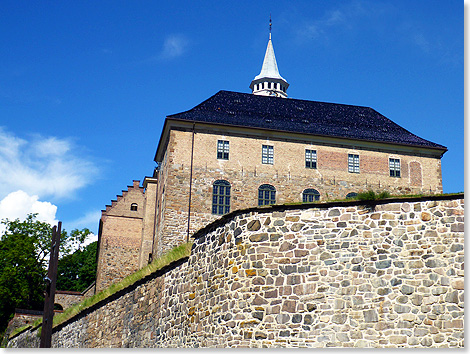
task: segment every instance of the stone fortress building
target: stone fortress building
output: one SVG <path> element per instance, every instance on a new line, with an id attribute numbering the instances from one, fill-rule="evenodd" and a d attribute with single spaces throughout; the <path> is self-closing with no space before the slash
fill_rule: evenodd
<path id="1" fill-rule="evenodd" d="M 251 94 L 221 91 L 190 110 L 166 117 L 154 159 L 158 166 L 151 177 L 145 177 L 142 185 L 136 180 L 103 210 L 99 228 L 98 261 L 96 291 L 101 290 L 148 264 L 153 258 L 181 243 L 186 242 L 193 233 L 223 215 L 235 210 L 272 204 L 298 203 L 344 199 L 364 191 L 387 191 L 392 194 L 433 194 L 442 192 L 441 158 L 447 149 L 443 146 L 418 137 L 371 108 L 367 107 L 302 100 L 287 98 L 288 83 L 279 73 L 270 34 L 261 72 L 250 84 Z"/>

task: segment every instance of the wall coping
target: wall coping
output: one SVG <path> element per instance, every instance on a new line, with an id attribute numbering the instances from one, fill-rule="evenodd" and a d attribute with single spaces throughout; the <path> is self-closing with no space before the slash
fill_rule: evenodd
<path id="1" fill-rule="evenodd" d="M 301 210 L 314 208 L 325 209 L 336 207 L 359 206 L 372 209 L 379 205 L 395 203 L 415 202 L 434 201 L 449 200 L 464 199 L 464 193 L 458 193 L 454 194 L 433 195 L 418 197 L 399 197 L 387 198 L 376 200 L 366 200 L 362 201 L 358 200 L 346 201 L 339 201 L 308 203 L 282 204 L 277 204 L 266 206 L 260 206 L 236 210 L 224 215 L 195 232 L 191 237 L 196 240 L 216 228 L 226 224 L 231 221 L 237 216 L 250 213 L 262 213 L 281 212 L 291 210 Z"/>
<path id="2" fill-rule="evenodd" d="M 84 293 L 75 291 L 61 290 L 56 290 L 55 294 L 70 295 L 83 296 L 83 294 Z"/>

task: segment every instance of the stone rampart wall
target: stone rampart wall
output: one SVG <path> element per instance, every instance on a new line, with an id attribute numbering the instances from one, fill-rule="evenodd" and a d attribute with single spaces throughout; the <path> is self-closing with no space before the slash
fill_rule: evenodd
<path id="1" fill-rule="evenodd" d="M 53 346 L 61 347 L 463 347 L 464 340 L 464 199 L 442 200 L 417 199 L 377 205 L 373 208 L 364 208 L 351 202 L 315 206 L 281 207 L 247 210 L 229 215 L 197 233 L 190 258 L 172 268 L 153 275 L 56 329 L 53 338 Z M 9 346 L 18 346 L 29 333 L 24 333 L 11 341 Z"/>

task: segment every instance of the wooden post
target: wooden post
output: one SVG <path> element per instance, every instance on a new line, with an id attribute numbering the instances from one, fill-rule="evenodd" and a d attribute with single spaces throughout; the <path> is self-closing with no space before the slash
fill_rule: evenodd
<path id="1" fill-rule="evenodd" d="M 61 223 L 59 220 L 58 227 L 54 226 L 52 230 L 52 240 L 49 265 L 47 276 L 45 279 L 46 285 L 43 319 L 40 344 L 40 348 L 51 348 L 52 327 L 54 312 L 54 301 L 56 288 L 57 272 L 59 249 L 61 230 Z"/>

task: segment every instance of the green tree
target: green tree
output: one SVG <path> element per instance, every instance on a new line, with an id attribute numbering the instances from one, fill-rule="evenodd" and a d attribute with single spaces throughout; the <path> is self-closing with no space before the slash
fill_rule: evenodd
<path id="1" fill-rule="evenodd" d="M 79 249 L 69 255 L 62 257 L 59 261 L 58 266 L 57 289 L 61 290 L 78 291 L 80 292 L 85 290 L 88 286 L 94 282 L 96 277 L 96 260 L 97 242 L 93 242 L 83 249 Z"/>
<path id="2" fill-rule="evenodd" d="M 18 219 L 11 221 L 7 219 L 0 221 L 7 228 L 0 238 L 0 332 L 4 331 L 16 308 L 42 310 L 43 306 L 45 285 L 43 280 L 47 272 L 52 236 L 52 226 L 47 223 L 36 220 L 36 214 L 31 214 L 23 221 Z M 65 230 L 61 232 L 61 238 L 59 252 L 59 256 L 67 256 L 83 242 L 91 231 L 85 229 L 81 231 L 75 230 L 68 234 Z"/>

